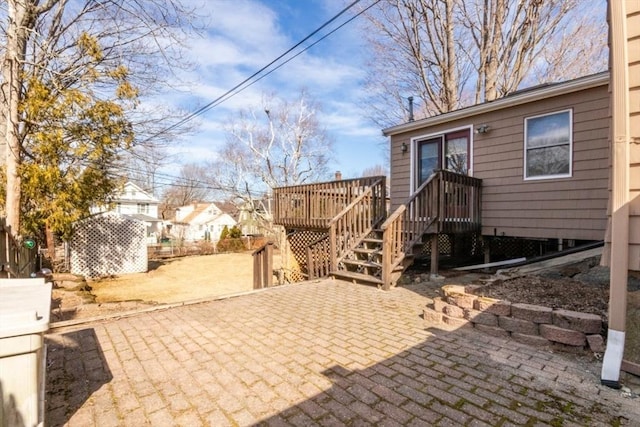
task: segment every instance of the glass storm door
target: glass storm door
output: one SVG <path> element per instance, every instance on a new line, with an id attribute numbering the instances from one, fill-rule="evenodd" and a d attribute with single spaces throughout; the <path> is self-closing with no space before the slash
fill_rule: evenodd
<path id="1" fill-rule="evenodd" d="M 437 170 L 441 168 L 441 147 L 442 137 L 437 137 L 418 142 L 418 153 L 417 182 L 416 189 L 424 182 Z"/>
<path id="2" fill-rule="evenodd" d="M 467 175 L 469 171 L 470 129 L 463 129 L 463 130 L 452 132 L 426 139 L 417 142 L 417 150 L 415 182 L 415 190 L 423 183 L 438 169 L 444 169 L 461 174 Z"/>

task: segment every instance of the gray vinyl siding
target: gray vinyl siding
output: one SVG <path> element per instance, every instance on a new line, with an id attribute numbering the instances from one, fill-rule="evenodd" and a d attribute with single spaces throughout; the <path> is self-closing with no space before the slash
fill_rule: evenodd
<path id="1" fill-rule="evenodd" d="M 604 240 L 607 221 L 609 166 L 609 98 L 607 84 L 597 87 L 468 117 L 391 137 L 391 201 L 393 209 L 398 206 L 409 196 L 410 180 L 410 151 L 402 154 L 401 147 L 403 141 L 410 146 L 411 138 L 445 131 L 463 126 L 487 124 L 491 127 L 487 134 L 473 134 L 472 175 L 483 180 L 482 187 L 482 234 L 535 238 L 556 238 L 590 240 Z M 569 109 L 573 109 L 573 163 L 572 176 L 565 178 L 530 180 L 524 180 L 524 118 Z"/>

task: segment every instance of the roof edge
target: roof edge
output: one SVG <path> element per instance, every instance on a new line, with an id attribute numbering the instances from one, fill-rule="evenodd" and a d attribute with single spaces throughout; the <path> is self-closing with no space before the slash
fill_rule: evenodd
<path id="1" fill-rule="evenodd" d="M 382 130 L 383 136 L 391 136 L 467 117 L 498 110 L 523 104 L 536 100 L 540 100 L 571 93 L 604 85 L 609 83 L 609 71 L 599 73 L 563 82 L 528 90 L 525 88 L 522 93 L 515 93 L 496 100 L 475 105 L 450 112 L 390 127 Z"/>

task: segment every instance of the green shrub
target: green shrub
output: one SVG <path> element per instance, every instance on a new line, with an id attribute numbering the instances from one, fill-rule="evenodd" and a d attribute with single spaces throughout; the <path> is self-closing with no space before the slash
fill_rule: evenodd
<path id="1" fill-rule="evenodd" d="M 217 247 L 218 252 L 238 252 L 246 250 L 244 242 L 241 238 L 234 238 L 226 237 L 228 238 L 222 239 L 218 242 Z"/>
<path id="2" fill-rule="evenodd" d="M 234 225 L 229 232 L 229 237 L 234 239 L 238 239 L 242 237 L 242 233 L 240 229 L 235 225 Z"/>
<path id="3" fill-rule="evenodd" d="M 227 226 L 225 225 L 220 235 L 220 241 L 227 239 L 229 236 L 229 230 Z"/>

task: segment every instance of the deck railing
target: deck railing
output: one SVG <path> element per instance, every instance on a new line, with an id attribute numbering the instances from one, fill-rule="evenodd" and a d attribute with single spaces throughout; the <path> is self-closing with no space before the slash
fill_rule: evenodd
<path id="1" fill-rule="evenodd" d="M 426 233 L 451 233 L 472 231 L 480 226 L 481 180 L 471 177 L 444 170 L 439 170 L 434 173 L 405 203 L 396 209 L 382 225 L 383 235 L 383 258 L 382 277 L 385 289 L 391 285 L 393 272 L 403 261 L 414 245 L 421 241 L 422 237 Z"/>
<path id="2" fill-rule="evenodd" d="M 253 289 L 259 289 L 273 286 L 273 242 L 269 242 L 252 252 L 253 260 Z"/>
<path id="3" fill-rule="evenodd" d="M 327 235 L 310 244 L 307 248 L 307 270 L 309 279 L 327 276 L 332 270 L 336 270 L 341 260 L 353 249 L 372 231 L 373 227 L 382 222 L 386 215 L 386 193 L 385 178 L 381 177 L 375 181 L 339 213 L 333 217 L 327 225 L 328 229 Z"/>
<path id="4" fill-rule="evenodd" d="M 306 228 L 327 229 L 331 221 L 355 200 L 361 196 L 372 186 L 379 185 L 379 181 L 383 179 L 383 188 L 385 177 L 378 176 L 311 184 L 274 188 L 274 205 L 273 209 L 274 223 L 289 228 Z M 383 196 L 383 207 L 385 200 Z"/>

